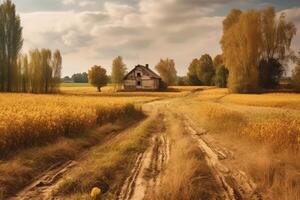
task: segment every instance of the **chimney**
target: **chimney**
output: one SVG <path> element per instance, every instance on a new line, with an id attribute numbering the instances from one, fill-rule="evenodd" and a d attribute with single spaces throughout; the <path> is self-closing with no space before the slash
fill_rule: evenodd
<path id="1" fill-rule="evenodd" d="M 145 67 L 148 68 L 149 68 L 149 64 L 146 64 Z"/>

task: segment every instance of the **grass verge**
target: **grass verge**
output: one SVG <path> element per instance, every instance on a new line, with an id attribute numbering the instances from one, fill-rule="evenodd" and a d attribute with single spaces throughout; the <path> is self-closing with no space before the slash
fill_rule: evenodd
<path id="1" fill-rule="evenodd" d="M 218 189 L 215 187 L 216 183 L 210 170 L 205 161 L 204 156 L 197 145 L 192 139 L 188 133 L 184 130 L 183 125 L 178 116 L 168 115 L 169 119 L 167 125 L 167 133 L 171 143 L 170 158 L 163 173 L 161 184 L 157 191 L 153 191 L 149 199 L 154 200 L 173 200 L 212 199 L 218 199 Z"/>
<path id="2" fill-rule="evenodd" d="M 148 145 L 148 140 L 149 136 L 157 131 L 156 128 L 157 119 L 155 115 L 143 121 L 139 126 L 130 129 L 126 131 L 107 143 L 94 149 L 80 164 L 80 165 L 70 172 L 68 176 L 61 182 L 58 188 L 55 192 L 55 196 L 62 196 L 69 199 L 89 199 L 89 192 L 94 187 L 100 187 L 105 193 L 102 197 L 102 199 L 114 199 L 116 192 L 134 164 L 135 159 L 138 153 L 145 151 Z"/>
<path id="3" fill-rule="evenodd" d="M 8 159 L 0 161 L 0 199 L 4 199 L 9 196 L 13 195 L 32 181 L 51 166 L 71 160 L 75 159 L 84 151 L 95 145 L 103 142 L 125 128 L 135 123 L 142 115 L 137 115 L 126 118 L 126 122 L 121 119 L 113 124 L 107 124 L 86 133 L 77 137 L 70 138 L 62 137 L 57 139 L 57 142 L 40 147 L 35 147 L 27 149 L 12 156 Z"/>

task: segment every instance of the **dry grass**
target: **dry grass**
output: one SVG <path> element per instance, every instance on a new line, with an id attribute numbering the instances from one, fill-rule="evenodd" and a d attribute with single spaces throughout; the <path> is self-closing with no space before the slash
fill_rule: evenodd
<path id="1" fill-rule="evenodd" d="M 157 131 L 155 127 L 157 116 L 155 115 L 147 119 L 137 126 L 128 130 L 117 136 L 117 137 L 101 146 L 96 147 L 87 157 L 83 159 L 79 166 L 70 172 L 68 177 L 61 183 L 58 189 L 55 193 L 69 199 L 89 199 L 89 192 L 94 187 L 99 187 L 106 193 L 102 198 L 113 199 L 115 193 L 125 179 L 131 168 L 134 164 L 134 161 L 138 153 L 142 152 L 147 148 L 149 136 Z"/>
<path id="2" fill-rule="evenodd" d="M 287 108 L 294 109 L 300 109 L 300 94 L 286 93 L 272 93 L 268 94 L 253 95 L 237 94 L 232 94 L 228 95 L 221 100 L 224 102 L 229 103 L 246 105 L 253 106 L 275 107 Z"/>
<path id="3" fill-rule="evenodd" d="M 182 96 L 185 94 L 184 92 L 193 90 L 191 88 L 187 90 L 183 90 L 172 88 L 168 91 L 148 91 L 150 92 L 144 91 L 120 92 L 115 92 L 113 86 L 108 86 L 101 88 L 102 92 L 97 92 L 96 88 L 89 86 L 82 86 L 78 87 L 74 86 L 75 87 L 61 87 L 61 94 L 68 95 L 85 96 L 116 97 L 136 97 L 143 98 L 145 101 L 148 97 L 148 101 L 151 98 L 166 98 Z"/>
<path id="4" fill-rule="evenodd" d="M 264 199 L 273 200 L 300 200 L 300 178 L 299 174 L 300 168 L 299 158 L 300 136 L 300 124 L 299 120 L 300 116 L 299 108 L 300 98 L 300 94 L 275 93 L 255 95 L 241 94 L 228 94 L 227 89 L 212 89 L 203 91 L 195 98 L 184 102 L 181 109 L 187 111 L 200 126 L 207 128 L 216 140 L 234 151 L 238 161 L 234 162 L 235 167 L 240 167 L 249 173 L 254 179 Z M 188 106 L 183 105 L 188 104 Z"/>
<path id="5" fill-rule="evenodd" d="M 152 200 L 173 200 L 212 199 L 217 199 L 218 189 L 215 187 L 216 183 L 205 161 L 204 157 L 196 143 L 192 140 L 190 136 L 183 128 L 183 123 L 179 121 L 179 118 L 169 115 L 169 121 L 167 125 L 167 134 L 171 141 L 170 147 L 171 145 L 170 157 L 162 176 L 162 180 L 161 184 L 157 190 L 152 192 L 153 195 L 148 198 Z"/>
<path id="6" fill-rule="evenodd" d="M 300 144 L 300 125 L 299 120 L 281 119 L 274 119 L 270 120 L 266 120 L 262 122 L 257 123 L 257 122 L 247 124 L 242 131 L 242 135 L 249 136 L 256 141 L 269 145 L 276 151 L 282 151 L 287 149 L 296 152 L 299 150 Z"/>
<path id="7" fill-rule="evenodd" d="M 285 153 L 281 153 L 275 156 L 275 155 L 269 152 L 262 152 L 261 154 L 254 157 L 248 159 L 248 167 L 247 171 L 255 180 L 258 184 L 258 187 L 263 195 L 264 199 L 271 200 L 300 200 L 300 175 L 298 171 L 300 163 L 298 159 L 298 156 Z"/>
<path id="8" fill-rule="evenodd" d="M 64 136 L 72 136 L 84 134 L 85 130 L 99 124 L 113 121 L 118 118 L 131 115 L 138 111 L 132 103 L 135 101 L 131 99 L 115 98 L 109 98 L 62 96 L 19 94 L 0 94 L 0 148 L 1 156 L 3 156 L 10 152 L 24 148 L 52 142 L 59 137 Z"/>
<path id="9" fill-rule="evenodd" d="M 123 120 L 114 124 L 107 124 L 88 132 L 83 136 L 79 138 L 61 138 L 55 143 L 46 145 L 42 147 L 37 147 L 25 150 L 15 155 L 11 158 L 0 163 L 0 199 L 4 199 L 8 196 L 14 194 L 19 190 L 36 178 L 39 174 L 43 172 L 53 165 L 75 159 L 84 151 L 88 149 L 92 146 L 103 142 L 113 134 L 111 133 L 119 131 L 129 126 L 135 122 L 135 119 L 127 119 L 125 124 Z"/>

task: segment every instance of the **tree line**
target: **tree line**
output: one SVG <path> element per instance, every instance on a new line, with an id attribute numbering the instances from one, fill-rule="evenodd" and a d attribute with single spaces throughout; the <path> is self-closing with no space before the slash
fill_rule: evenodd
<path id="1" fill-rule="evenodd" d="M 45 93 L 57 91 L 59 86 L 62 66 L 62 59 L 59 49 L 52 53 L 50 49 L 38 49 L 32 50 L 27 54 L 21 54 L 23 43 L 22 29 L 20 17 L 16 12 L 16 8 L 11 0 L 4 0 L 2 4 L 0 4 L 0 92 L 22 92 Z"/>
<path id="2" fill-rule="evenodd" d="M 234 8 L 226 17 L 223 22 L 223 34 L 220 42 L 222 49 L 222 54 L 218 55 L 213 58 L 207 53 L 198 58 L 193 59 L 188 68 L 188 74 L 184 77 L 178 77 L 174 60 L 169 58 L 161 59 L 155 67 L 162 79 L 165 87 L 169 85 L 203 85 L 223 87 L 228 87 L 230 92 L 237 93 L 249 93 L 262 91 L 266 89 L 274 89 L 278 87 L 283 76 L 287 69 L 287 65 L 293 61 L 297 61 L 297 66 L 293 72 L 292 81 L 293 85 L 300 87 L 300 69 L 299 65 L 300 56 L 297 58 L 291 48 L 291 43 L 296 33 L 295 25 L 291 22 L 287 21 L 284 12 L 278 18 L 273 7 L 269 7 L 259 10 L 242 11 Z M 114 66 L 121 66 L 113 62 L 113 71 L 112 76 L 113 82 L 117 82 L 114 77 L 118 77 L 117 84 L 120 84 L 125 71 L 120 70 L 118 75 L 114 70 Z"/>
<path id="3" fill-rule="evenodd" d="M 95 86 L 100 93 L 102 87 L 106 85 L 110 80 L 114 87 L 115 92 L 121 89 L 123 83 L 123 79 L 127 72 L 127 68 L 121 56 L 118 56 L 113 60 L 112 65 L 112 71 L 111 76 L 107 75 L 106 69 L 99 65 L 94 65 L 88 72 L 88 79 L 91 85 Z M 161 89 L 165 89 L 168 85 L 172 85 L 176 84 L 177 76 L 177 72 L 175 68 L 175 64 L 174 60 L 168 58 L 166 59 L 161 59 L 157 65 L 156 64 L 155 68 L 159 73 L 162 79 Z"/>

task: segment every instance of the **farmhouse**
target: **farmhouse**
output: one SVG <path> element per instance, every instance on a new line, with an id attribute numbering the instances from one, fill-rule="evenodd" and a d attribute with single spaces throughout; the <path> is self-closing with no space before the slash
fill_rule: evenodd
<path id="1" fill-rule="evenodd" d="M 124 89 L 127 90 L 155 90 L 159 89 L 161 81 L 161 78 L 154 72 L 150 69 L 148 64 L 144 65 L 146 66 L 140 65 L 138 65 L 133 69 L 125 76 L 123 80 L 124 82 Z"/>

